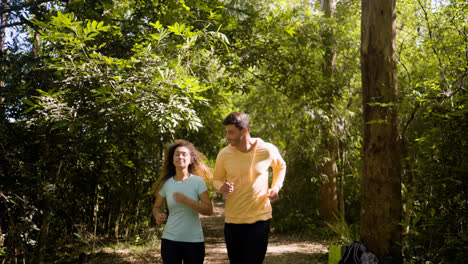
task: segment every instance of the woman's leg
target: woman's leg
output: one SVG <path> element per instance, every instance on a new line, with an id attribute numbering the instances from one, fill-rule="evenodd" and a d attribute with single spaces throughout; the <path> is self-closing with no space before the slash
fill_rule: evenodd
<path id="1" fill-rule="evenodd" d="M 180 244 L 181 242 L 174 241 L 165 239 L 161 239 L 161 254 L 163 261 L 164 264 L 182 264 L 182 252 L 183 250 Z"/>

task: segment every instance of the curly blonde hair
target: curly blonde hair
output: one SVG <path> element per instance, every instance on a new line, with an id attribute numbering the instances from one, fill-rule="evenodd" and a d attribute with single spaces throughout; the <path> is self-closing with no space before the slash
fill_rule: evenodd
<path id="1" fill-rule="evenodd" d="M 207 185 L 211 183 L 212 173 L 211 168 L 203 161 L 207 158 L 193 146 L 193 144 L 186 140 L 178 139 L 173 142 L 166 150 L 164 154 L 164 158 L 162 167 L 161 167 L 159 179 L 153 187 L 151 193 L 155 196 L 164 183 L 170 178 L 176 175 L 176 169 L 173 163 L 173 158 L 175 150 L 179 147 L 186 147 L 190 152 L 191 159 L 189 167 L 188 166 L 189 173 L 199 176 L 204 180 Z"/>

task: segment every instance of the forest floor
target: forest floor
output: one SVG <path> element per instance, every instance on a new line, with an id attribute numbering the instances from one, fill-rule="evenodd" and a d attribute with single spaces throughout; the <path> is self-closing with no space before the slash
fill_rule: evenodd
<path id="1" fill-rule="evenodd" d="M 311 238 L 307 238 L 302 235 L 296 235 L 278 234 L 273 231 L 271 231 L 268 248 L 264 264 L 316 264 L 327 263 L 328 259 L 328 247 L 327 242 Z M 211 216 L 203 216 L 201 217 L 205 238 L 206 253 L 205 264 L 228 264 L 227 250 L 224 241 L 223 229 L 224 227 L 224 204 L 221 200 L 214 202 L 214 214 Z M 160 256 L 159 248 L 146 248 L 143 250 L 134 250 L 127 248 L 116 248 L 106 247 L 93 254 L 87 255 L 85 263 L 96 264 L 131 264 L 162 263 Z"/>

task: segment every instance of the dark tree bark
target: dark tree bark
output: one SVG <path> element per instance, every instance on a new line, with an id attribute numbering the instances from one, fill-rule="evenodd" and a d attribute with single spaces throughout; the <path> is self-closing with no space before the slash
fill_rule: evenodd
<path id="1" fill-rule="evenodd" d="M 401 257 L 401 250 L 397 244 L 401 241 L 401 195 L 400 160 L 399 118 L 397 105 L 396 31 L 396 0 L 362 0 L 361 41 L 361 61 L 364 117 L 363 170 L 361 181 L 361 207 L 360 232 L 361 242 L 366 245 L 367 249 L 378 256 L 390 254 L 395 257 Z"/>

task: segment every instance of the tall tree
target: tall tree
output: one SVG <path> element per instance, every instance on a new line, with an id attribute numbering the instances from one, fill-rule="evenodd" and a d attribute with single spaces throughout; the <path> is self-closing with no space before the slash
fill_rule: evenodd
<path id="1" fill-rule="evenodd" d="M 322 135 L 321 138 L 325 153 L 324 152 L 325 159 L 321 169 L 321 174 L 324 175 L 321 185 L 321 209 L 322 219 L 325 221 L 331 221 L 335 218 L 334 214 L 338 213 L 337 176 L 337 167 L 336 160 L 338 144 L 338 140 L 333 136 L 337 133 L 329 133 L 334 130 L 333 123 L 333 119 L 332 115 L 329 115 L 331 118 L 324 122 L 321 131 Z M 324 56 L 323 74 L 325 79 L 332 89 L 334 89 L 334 81 L 333 83 L 336 53 L 336 46 L 333 27 L 327 26 L 323 33 L 324 47 L 325 51 Z M 324 12 L 325 19 L 332 19 L 336 9 L 336 0 L 324 0 L 322 8 Z M 326 110 L 330 111 L 327 106 L 331 106 L 333 103 L 326 103 L 325 106 Z"/>
<path id="2" fill-rule="evenodd" d="M 389 254 L 397 258 L 402 254 L 398 244 L 401 240 L 401 228 L 400 224 L 401 212 L 400 148 L 399 131 L 399 116 L 396 104 L 397 100 L 396 34 L 396 0 L 390 0 L 374 1 L 370 0 L 362 0 L 361 34 L 361 62 L 364 118 L 363 145 L 363 171 L 361 181 L 361 217 L 360 230 L 361 240 L 367 247 L 369 251 L 381 256 Z"/>

